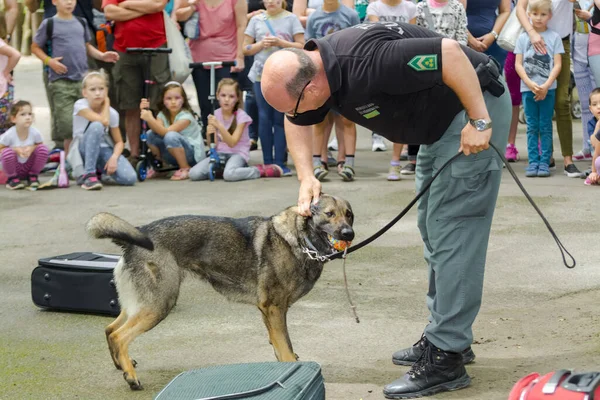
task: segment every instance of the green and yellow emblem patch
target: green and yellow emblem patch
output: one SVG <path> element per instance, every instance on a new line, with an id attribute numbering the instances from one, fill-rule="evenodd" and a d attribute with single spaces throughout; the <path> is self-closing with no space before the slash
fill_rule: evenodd
<path id="1" fill-rule="evenodd" d="M 418 55 L 412 58 L 407 64 L 416 71 L 420 72 L 423 71 L 434 71 L 438 69 L 438 58 L 437 54 L 428 54 L 424 55 Z"/>

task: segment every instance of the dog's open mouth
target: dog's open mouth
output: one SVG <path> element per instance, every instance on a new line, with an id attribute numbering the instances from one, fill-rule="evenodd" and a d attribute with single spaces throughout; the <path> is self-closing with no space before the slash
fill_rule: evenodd
<path id="1" fill-rule="evenodd" d="M 335 250 L 339 251 L 343 251 L 351 245 L 351 241 L 345 241 L 337 239 L 332 236 L 328 234 L 327 238 L 330 244 Z"/>

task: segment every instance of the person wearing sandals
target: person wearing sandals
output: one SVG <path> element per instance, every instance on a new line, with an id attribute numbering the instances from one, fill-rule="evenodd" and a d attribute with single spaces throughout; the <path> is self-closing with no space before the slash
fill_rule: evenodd
<path id="1" fill-rule="evenodd" d="M 213 115 L 208 115 L 207 140 L 215 140 L 218 157 L 226 162 L 223 172 L 223 179 L 229 182 L 256 179 L 262 177 L 281 177 L 282 171 L 278 165 L 248 166 L 251 142 L 249 134 L 249 126 L 253 121 L 244 110 L 242 92 L 238 82 L 230 78 L 224 78 L 219 82 L 216 95 L 220 106 Z M 190 178 L 195 181 L 208 179 L 210 159 L 206 158 L 190 170 Z"/>
<path id="2" fill-rule="evenodd" d="M 103 186 L 101 180 L 111 182 L 125 186 L 133 186 L 137 179 L 136 173 L 132 166 L 122 154 L 124 145 L 119 125 L 119 113 L 111 107 L 108 92 L 109 83 L 107 74 L 103 70 L 87 72 L 82 81 L 82 92 L 83 98 L 76 101 L 73 108 L 73 141 L 68 154 L 68 161 L 72 168 L 72 174 L 84 190 L 99 190 Z M 101 181 L 97 178 L 100 173 Z"/>
<path id="3" fill-rule="evenodd" d="M 147 122 L 149 128 L 147 141 L 148 145 L 156 159 L 169 164 L 176 165 L 179 169 L 172 175 L 171 180 L 185 180 L 189 178 L 189 173 L 191 168 L 206 157 L 203 140 L 201 134 L 201 129 L 193 114 L 184 89 L 180 83 L 171 80 L 164 87 L 162 93 L 162 102 L 159 106 L 159 112 L 156 119 L 149 109 L 150 104 L 147 98 L 142 100 L 140 104 L 141 112 L 141 119 Z M 156 172 L 151 168 L 148 172 L 148 178 L 152 178 Z"/>

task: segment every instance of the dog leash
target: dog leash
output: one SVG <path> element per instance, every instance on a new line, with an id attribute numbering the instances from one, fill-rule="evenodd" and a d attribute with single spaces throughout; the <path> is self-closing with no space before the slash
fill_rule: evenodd
<path id="1" fill-rule="evenodd" d="M 358 244 L 347 249 L 343 252 L 337 252 L 324 256 L 328 261 L 339 258 L 344 258 L 346 255 L 358 250 L 374 241 L 386 232 L 405 216 L 406 214 L 427 191 L 432 184 L 445 168 L 462 155 L 462 153 L 458 153 L 443 164 L 441 168 L 433 175 L 432 179 L 428 182 L 408 205 L 391 221 L 377 232 L 368 238 Z M 570 269 L 576 267 L 576 261 L 569 251 L 565 247 L 560 240 L 552 227 L 542 212 L 526 190 L 514 171 L 502 153 L 498 150 L 494 144 L 490 143 L 490 145 L 498 154 L 516 183 L 530 203 L 539 215 L 555 241 L 561 253 L 564 265 Z M 573 264 L 568 264 L 566 254 L 571 260 Z"/>
<path id="2" fill-rule="evenodd" d="M 346 258 L 348 254 L 358 250 L 374 241 L 386 232 L 408 213 L 408 212 L 427 191 L 435 180 L 445 168 L 461 156 L 463 153 L 458 153 L 443 164 L 441 168 L 433 175 L 432 179 L 428 182 L 408 205 L 393 219 L 386 225 L 374 234 L 356 245 L 346 249 L 342 252 L 337 252 L 327 255 L 318 257 L 323 262 L 325 262 L 339 258 L 343 258 L 343 271 L 345 288 L 349 303 L 357 323 L 361 322 L 360 321 L 356 311 L 356 307 L 352 301 L 348 286 L 346 274 Z M 563 263 L 567 268 L 571 269 L 576 266 L 576 261 L 569 251 L 565 248 L 547 219 L 524 187 L 505 157 L 498 149 L 495 145 L 490 142 L 490 146 L 494 149 L 501 159 L 516 183 L 532 206 L 536 211 L 546 226 L 556 243 L 561 253 Z M 571 258 L 572 264 L 568 264 L 566 255 Z"/>

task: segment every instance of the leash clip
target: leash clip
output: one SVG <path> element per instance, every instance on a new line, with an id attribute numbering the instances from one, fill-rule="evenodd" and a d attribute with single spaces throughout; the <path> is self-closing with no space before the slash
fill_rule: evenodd
<path id="1" fill-rule="evenodd" d="M 302 247 L 302 252 L 307 255 L 309 259 L 316 261 L 319 261 L 323 263 L 327 262 L 334 253 L 330 255 L 319 255 L 318 251 L 308 249 L 307 247 Z"/>

